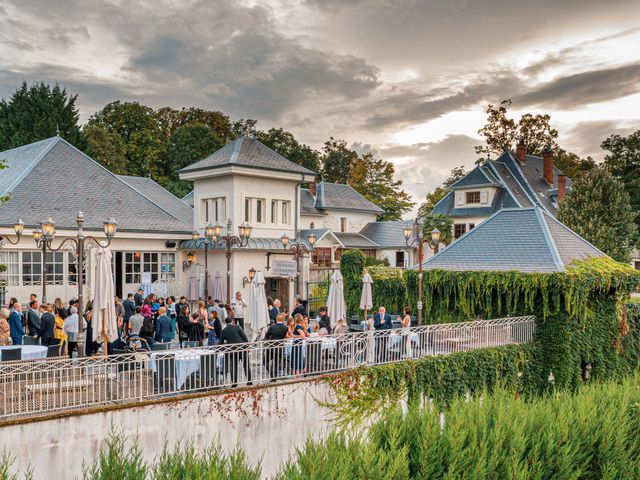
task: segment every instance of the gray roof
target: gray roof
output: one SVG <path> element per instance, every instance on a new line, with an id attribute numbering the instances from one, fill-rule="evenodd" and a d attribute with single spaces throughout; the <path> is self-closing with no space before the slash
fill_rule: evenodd
<path id="1" fill-rule="evenodd" d="M 449 187 L 453 190 L 470 186 L 500 186 L 496 179 L 486 172 L 484 166 L 477 166 L 462 178 Z"/>
<path id="2" fill-rule="evenodd" d="M 186 223 L 193 223 L 193 209 L 160 185 L 148 177 L 143 177 L 119 175 L 117 176 L 134 189 L 160 207 L 171 214 L 174 218 L 182 219 Z"/>
<path id="3" fill-rule="evenodd" d="M 5 159 L 8 167 L 0 172 L 0 191 L 11 194 L 11 199 L 0 207 L 0 225 L 13 225 L 17 219 L 22 219 L 28 227 L 34 227 L 49 216 L 53 218 L 59 228 L 76 228 L 75 218 L 80 209 L 85 215 L 85 228 L 102 230 L 104 220 L 111 216 L 117 219 L 119 230 L 142 231 L 154 231 L 170 233 L 187 233 L 191 231 L 193 219 L 174 215 L 141 193 L 60 137 L 53 138 L 0 153 L 0 158 Z"/>
<path id="4" fill-rule="evenodd" d="M 384 210 L 371 202 L 349 185 L 336 183 L 320 182 L 317 186 L 317 192 L 315 204 L 315 208 L 319 210 L 327 209 L 346 210 L 357 210 L 379 214 L 384 212 Z"/>
<path id="5" fill-rule="evenodd" d="M 300 193 L 300 206 L 301 214 L 306 215 L 326 215 L 326 212 L 321 211 L 316 209 L 315 205 L 316 199 L 311 193 L 308 189 L 301 188 Z"/>
<path id="6" fill-rule="evenodd" d="M 324 236 L 330 233 L 334 233 L 328 228 L 317 228 L 313 229 L 300 229 L 300 235 L 301 239 L 307 243 L 308 243 L 308 239 L 311 234 L 314 234 L 316 237 L 316 242 L 320 241 Z"/>
<path id="7" fill-rule="evenodd" d="M 190 192 L 181 199 L 181 201 L 182 201 L 191 207 L 195 206 L 194 205 L 194 192 L 193 190 Z"/>
<path id="8" fill-rule="evenodd" d="M 280 250 L 284 252 L 284 248 L 280 239 L 281 238 L 254 238 L 250 238 L 247 246 L 240 249 L 245 250 Z M 201 238 L 197 241 L 191 240 L 183 240 L 180 244 L 179 248 L 182 250 L 204 250 L 205 242 L 205 238 Z M 217 243 L 213 245 L 209 245 L 209 250 L 225 250 L 225 246 L 224 243 Z M 303 241 L 306 247 L 310 248 L 309 244 Z"/>
<path id="9" fill-rule="evenodd" d="M 346 248 L 367 248 L 374 249 L 379 248 L 379 245 L 368 238 L 359 233 L 355 233 L 333 232 L 340 242 Z"/>
<path id="10" fill-rule="evenodd" d="M 403 231 L 404 227 L 408 226 L 411 227 L 413 223 L 412 221 L 384 221 L 380 222 L 370 222 L 359 232 L 364 236 L 374 242 L 382 248 L 396 248 L 405 249 L 409 248 L 406 243 Z"/>
<path id="11" fill-rule="evenodd" d="M 424 268 L 457 271 L 483 270 L 490 271 L 555 272 L 562 271 L 575 260 L 580 260 L 592 257 L 602 257 L 606 255 L 539 207 L 527 208 L 503 209 L 464 235 L 423 264 Z"/>
<path id="12" fill-rule="evenodd" d="M 232 165 L 258 169 L 312 175 L 316 175 L 316 173 L 302 166 L 288 160 L 284 157 L 263 144 L 256 139 L 251 137 L 243 136 L 227 144 L 216 152 L 201 160 L 180 170 L 180 173 L 182 173 L 219 168 Z"/>
<path id="13" fill-rule="evenodd" d="M 432 211 L 435 214 L 440 213 L 450 215 L 456 217 L 487 217 L 503 208 L 516 208 L 519 206 L 514 199 L 510 191 L 504 188 L 500 188 L 495 194 L 491 205 L 486 207 L 462 207 L 454 208 L 455 192 L 451 191 L 441 200 L 435 205 Z"/>

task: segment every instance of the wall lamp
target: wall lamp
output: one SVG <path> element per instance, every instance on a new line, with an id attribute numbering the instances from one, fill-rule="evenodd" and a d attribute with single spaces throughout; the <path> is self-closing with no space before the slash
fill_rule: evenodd
<path id="1" fill-rule="evenodd" d="M 188 252 L 187 255 L 187 260 L 183 261 L 182 266 L 184 271 L 191 267 L 195 259 L 195 254 L 192 252 Z"/>
<path id="2" fill-rule="evenodd" d="M 249 271 L 249 277 L 243 277 L 243 281 L 242 279 L 243 284 L 243 288 L 245 288 L 247 284 L 252 283 L 256 273 L 256 271 L 254 267 L 252 267 Z"/>

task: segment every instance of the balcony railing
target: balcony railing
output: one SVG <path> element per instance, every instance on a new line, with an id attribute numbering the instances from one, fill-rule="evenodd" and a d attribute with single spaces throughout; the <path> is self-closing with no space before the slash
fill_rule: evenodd
<path id="1" fill-rule="evenodd" d="M 412 328 L 408 330 L 390 330 L 315 337 L 300 341 L 290 339 L 208 347 L 201 347 L 112 355 L 106 360 L 102 357 L 76 358 L 49 358 L 40 360 L 0 362 L 0 419 L 38 416 L 75 409 L 179 396 L 187 393 L 274 382 L 306 376 L 320 375 L 365 365 L 376 365 L 495 346 L 530 342 L 533 336 L 535 317 L 528 316 L 450 324 L 439 324 Z"/>

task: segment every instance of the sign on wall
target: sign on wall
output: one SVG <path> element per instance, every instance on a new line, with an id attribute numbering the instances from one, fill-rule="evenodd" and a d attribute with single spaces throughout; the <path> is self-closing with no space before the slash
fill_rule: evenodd
<path id="1" fill-rule="evenodd" d="M 296 277 L 297 273 L 296 266 L 296 261 L 274 260 L 273 265 L 273 271 L 274 275 L 281 276 L 285 276 Z"/>

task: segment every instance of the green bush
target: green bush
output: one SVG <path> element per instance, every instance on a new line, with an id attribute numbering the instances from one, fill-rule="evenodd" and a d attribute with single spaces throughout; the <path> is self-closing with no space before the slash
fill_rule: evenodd
<path id="1" fill-rule="evenodd" d="M 373 280 L 372 291 L 372 295 L 374 310 L 384 305 L 388 313 L 395 314 L 400 314 L 402 309 L 407 303 L 407 292 L 402 270 L 391 267 L 378 266 L 367 268 Z"/>

